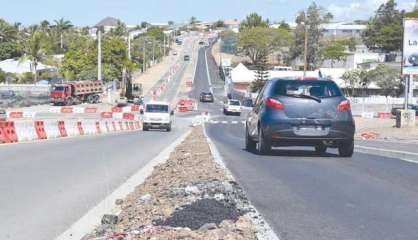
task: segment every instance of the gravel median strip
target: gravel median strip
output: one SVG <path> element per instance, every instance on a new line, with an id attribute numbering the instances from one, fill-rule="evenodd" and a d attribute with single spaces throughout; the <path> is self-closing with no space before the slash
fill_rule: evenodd
<path id="1" fill-rule="evenodd" d="M 150 176 L 130 194 L 123 200 L 118 200 L 116 204 L 120 205 L 121 211 L 118 216 L 110 215 L 105 215 L 102 220 L 102 224 L 96 228 L 94 232 L 82 239 L 206 239 L 260 239 L 259 226 L 261 217 L 251 205 L 242 190 L 225 168 L 215 161 L 208 143 L 201 126 L 194 128 L 186 139 L 171 153 L 169 158 L 166 162 L 156 166 Z M 254 218 L 258 218 L 258 224 L 255 223 Z"/>

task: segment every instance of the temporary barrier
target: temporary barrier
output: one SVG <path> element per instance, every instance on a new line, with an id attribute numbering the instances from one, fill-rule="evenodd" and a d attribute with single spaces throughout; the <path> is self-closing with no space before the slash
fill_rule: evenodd
<path id="1" fill-rule="evenodd" d="M 61 135 L 60 131 L 58 127 L 58 122 L 55 120 L 45 120 L 44 122 L 44 126 L 46 134 L 48 139 L 51 139 L 61 137 Z"/>
<path id="2" fill-rule="evenodd" d="M 2 131 L 0 135 L 2 136 L 0 138 L 6 143 L 13 143 L 18 141 L 14 125 L 14 122 L 10 121 L 0 121 L 0 128 Z"/>
<path id="3" fill-rule="evenodd" d="M 61 113 L 73 113 L 73 107 L 62 107 L 61 109 Z"/>
<path id="4" fill-rule="evenodd" d="M 85 135 L 96 135 L 97 133 L 96 121 L 94 120 L 82 120 L 83 128 Z"/>
<path id="5" fill-rule="evenodd" d="M 123 119 L 123 113 L 121 112 L 114 112 L 113 114 L 113 118 L 116 119 Z"/>
<path id="6" fill-rule="evenodd" d="M 40 139 L 47 139 L 47 135 L 45 131 L 44 124 L 44 122 L 42 121 L 35 121 L 34 124 L 35 130 L 37 134 L 39 140 Z"/>
<path id="7" fill-rule="evenodd" d="M 122 108 L 120 107 L 113 107 L 112 110 L 112 112 L 122 112 Z"/>
<path id="8" fill-rule="evenodd" d="M 390 119 L 392 116 L 390 112 L 378 112 L 378 114 L 379 118 L 388 119 Z"/>
<path id="9" fill-rule="evenodd" d="M 72 137 L 76 136 L 80 136 L 79 126 L 78 125 L 78 121 L 76 120 L 66 120 L 65 123 L 65 127 L 67 135 Z"/>
<path id="10" fill-rule="evenodd" d="M 58 127 L 60 134 L 61 137 L 66 137 L 68 136 L 65 125 L 64 121 L 58 121 Z"/>
<path id="11" fill-rule="evenodd" d="M 121 121 L 117 122 L 119 123 L 119 130 L 121 131 L 125 130 L 122 122 Z"/>
<path id="12" fill-rule="evenodd" d="M 134 112 L 139 112 L 140 110 L 140 109 L 139 105 L 132 105 L 131 107 L 131 111 Z"/>
<path id="13" fill-rule="evenodd" d="M 100 123 L 101 122 L 97 121 L 95 123 L 96 128 L 96 132 L 97 134 L 101 134 L 102 132 L 101 128 L 100 127 Z"/>
<path id="14" fill-rule="evenodd" d="M 37 140 L 38 138 L 37 132 L 36 131 L 35 126 L 33 121 L 17 121 L 15 122 L 14 122 L 17 138 L 18 142 L 28 141 Z"/>
<path id="15" fill-rule="evenodd" d="M 84 131 L 83 126 L 81 121 L 78 121 L 77 123 L 77 127 L 79 131 L 80 136 L 83 136 L 84 135 Z"/>
<path id="16" fill-rule="evenodd" d="M 123 113 L 123 119 L 128 120 L 134 120 L 134 114 L 130 113 Z"/>
<path id="17" fill-rule="evenodd" d="M 117 127 L 115 126 L 117 126 L 115 122 L 113 120 L 112 123 L 112 129 L 113 131 L 117 131 Z"/>
<path id="18" fill-rule="evenodd" d="M 96 113 L 97 112 L 97 108 L 95 107 L 86 107 L 84 110 L 85 113 Z"/>
<path id="19" fill-rule="evenodd" d="M 109 125 L 109 122 L 107 121 L 102 121 L 104 120 L 100 121 L 102 129 L 105 129 L 106 130 L 106 134 L 107 133 L 111 132 Z"/>
<path id="20" fill-rule="evenodd" d="M 134 123 L 133 122 L 129 122 L 130 131 L 131 130 L 135 130 Z"/>
<path id="21" fill-rule="evenodd" d="M 101 118 L 112 118 L 113 116 L 113 112 L 101 112 L 100 114 Z"/>
<path id="22" fill-rule="evenodd" d="M 8 112 L 8 118 L 23 118 L 23 112 Z"/>
<path id="23" fill-rule="evenodd" d="M 131 130 L 129 124 L 129 122 L 125 121 L 125 130 Z"/>

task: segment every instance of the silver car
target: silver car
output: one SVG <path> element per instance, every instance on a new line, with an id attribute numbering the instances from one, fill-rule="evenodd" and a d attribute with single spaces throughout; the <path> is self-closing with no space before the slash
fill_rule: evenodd
<path id="1" fill-rule="evenodd" d="M 4 109 L 0 109 L 0 121 L 5 121 L 7 119 L 7 115 L 5 110 Z"/>

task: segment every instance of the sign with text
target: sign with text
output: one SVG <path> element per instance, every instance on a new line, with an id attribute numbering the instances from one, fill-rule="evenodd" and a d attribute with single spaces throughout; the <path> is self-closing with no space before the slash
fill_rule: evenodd
<path id="1" fill-rule="evenodd" d="M 418 75 L 418 19 L 407 18 L 409 19 L 404 19 L 404 29 L 403 44 L 402 75 Z"/>

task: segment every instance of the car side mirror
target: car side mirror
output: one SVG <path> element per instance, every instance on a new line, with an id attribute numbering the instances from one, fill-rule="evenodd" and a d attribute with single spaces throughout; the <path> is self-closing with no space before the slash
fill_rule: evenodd
<path id="1" fill-rule="evenodd" d="M 174 111 L 172 110 L 171 109 L 170 115 L 174 115 Z"/>
<path id="2" fill-rule="evenodd" d="M 140 111 L 141 116 L 142 115 L 144 114 L 144 110 L 142 108 Z"/>

